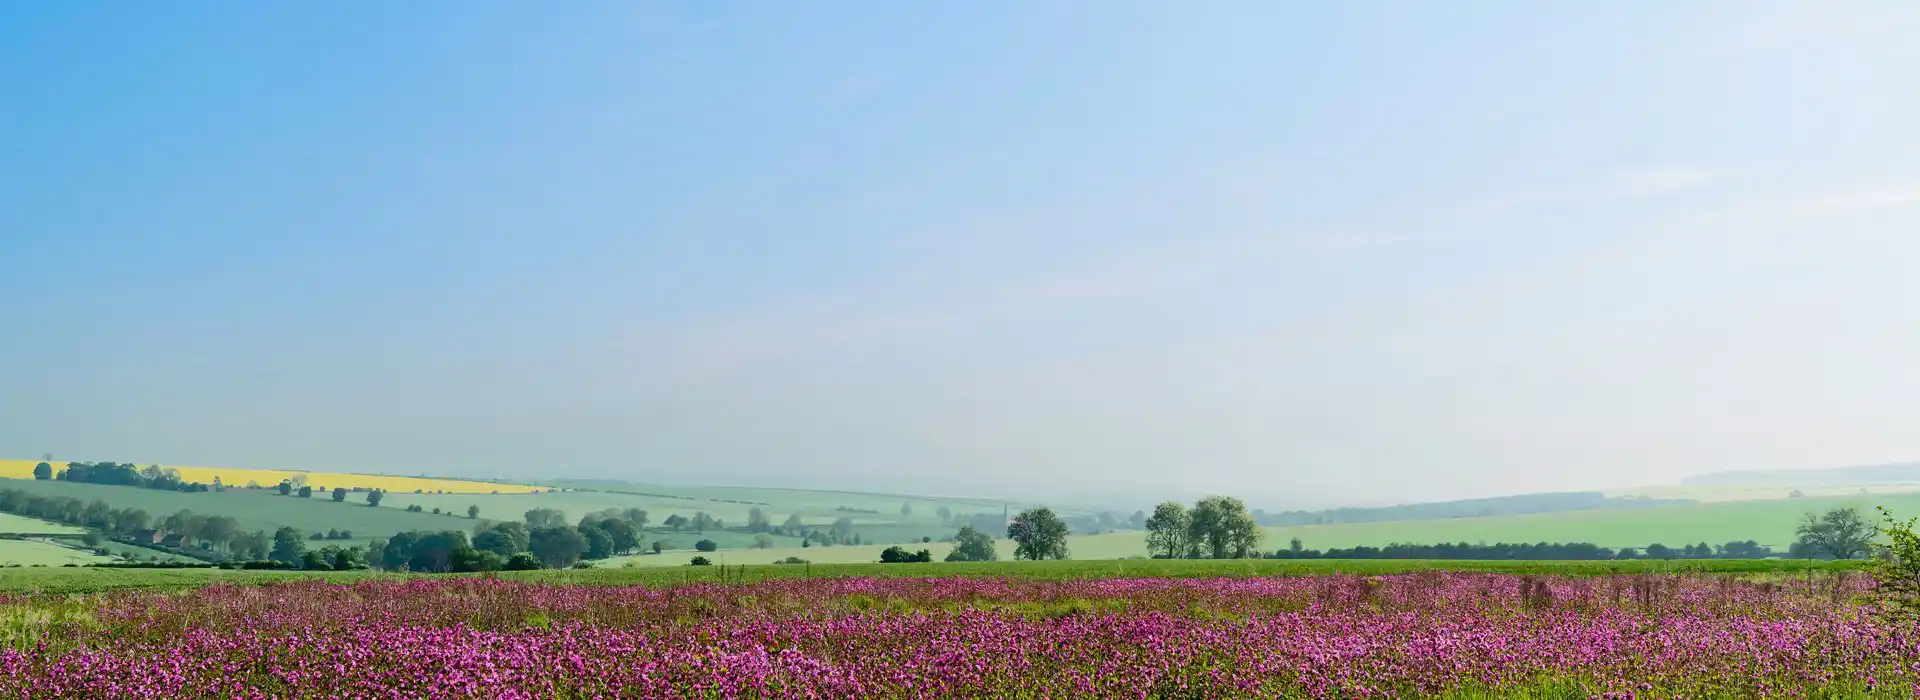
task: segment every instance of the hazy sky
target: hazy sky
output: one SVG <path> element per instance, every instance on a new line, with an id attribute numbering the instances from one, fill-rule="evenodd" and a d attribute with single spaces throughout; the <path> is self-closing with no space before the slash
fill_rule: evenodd
<path id="1" fill-rule="evenodd" d="M 1826 466 L 1920 459 L 1920 3 L 1905 2 L 1307 3 L 463 2 L 0 4 L 0 358 L 0 455 L 240 466 L 633 479 L 1092 499 L 1230 491 L 1261 505 L 1408 500 L 1657 483 L 1716 469 Z"/>

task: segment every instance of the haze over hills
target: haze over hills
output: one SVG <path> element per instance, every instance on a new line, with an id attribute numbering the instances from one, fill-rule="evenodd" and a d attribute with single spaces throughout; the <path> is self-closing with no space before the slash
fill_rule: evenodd
<path id="1" fill-rule="evenodd" d="M 1873 465 L 1862 465 L 1821 469 L 1753 470 L 1734 470 L 1714 472 L 1690 477 L 1682 480 L 1682 484 L 1690 486 L 1717 485 L 1760 486 L 1781 487 L 1920 483 L 1920 462 L 1902 462 Z"/>

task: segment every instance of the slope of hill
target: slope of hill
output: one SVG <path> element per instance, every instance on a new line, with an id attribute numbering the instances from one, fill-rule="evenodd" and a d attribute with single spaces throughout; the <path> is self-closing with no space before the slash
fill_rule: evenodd
<path id="1" fill-rule="evenodd" d="M 1682 484 L 1691 486 L 1714 485 L 1731 485 L 1765 487 L 1788 487 L 1887 484 L 1920 482 L 1920 462 L 1878 464 L 1822 469 L 1775 470 L 1737 470 L 1716 472 L 1689 477 L 1682 480 Z"/>
<path id="2" fill-rule="evenodd" d="M 1599 492 L 1570 492 L 1566 493 L 1543 493 L 1363 508 L 1339 508 L 1315 511 L 1293 511 L 1269 514 L 1256 514 L 1263 525 L 1276 526 L 1319 525 L 1348 523 L 1410 521 L 1549 513 L 1571 511 L 1636 508 L 1684 504 L 1694 502 L 1686 499 L 1665 499 L 1642 497 L 1612 497 Z"/>

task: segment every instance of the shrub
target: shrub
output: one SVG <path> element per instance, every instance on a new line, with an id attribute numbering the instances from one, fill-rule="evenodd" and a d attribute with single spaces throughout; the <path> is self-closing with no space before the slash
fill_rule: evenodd
<path id="1" fill-rule="evenodd" d="M 537 570 L 543 568 L 540 560 L 530 552 L 519 552 L 508 558 L 503 569 L 512 571 L 529 570 Z"/>
<path id="2" fill-rule="evenodd" d="M 713 552 L 717 550 L 717 543 L 708 539 L 702 539 L 695 544 L 695 550 L 703 552 Z"/>
<path id="3" fill-rule="evenodd" d="M 810 564 L 810 560 L 800 558 L 796 556 L 790 556 L 776 562 L 776 564 Z"/>
<path id="4" fill-rule="evenodd" d="M 703 556 L 695 556 L 690 560 L 689 565 L 694 566 L 707 566 L 711 564 L 710 560 Z"/>

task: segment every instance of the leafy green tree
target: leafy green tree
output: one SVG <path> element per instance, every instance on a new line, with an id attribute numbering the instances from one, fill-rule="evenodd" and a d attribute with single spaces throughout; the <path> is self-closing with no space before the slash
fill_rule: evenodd
<path id="1" fill-rule="evenodd" d="M 530 552 L 519 552 L 509 557 L 504 566 L 504 570 L 515 571 L 543 569 L 541 560 Z"/>
<path id="2" fill-rule="evenodd" d="M 481 508 L 476 504 L 468 506 L 467 513 L 467 517 L 470 519 L 477 519 Z"/>
<path id="3" fill-rule="evenodd" d="M 704 511 L 700 511 L 695 514 L 690 522 L 691 527 L 697 532 L 703 532 L 710 529 L 719 529 L 721 526 L 719 520 Z"/>
<path id="4" fill-rule="evenodd" d="M 562 527 L 566 526 L 566 517 L 564 513 L 556 509 L 548 508 L 537 508 L 526 511 L 523 516 L 525 523 L 530 530 L 536 530 Z"/>
<path id="5" fill-rule="evenodd" d="M 663 526 L 677 532 L 687 524 L 687 519 L 679 514 L 671 514 L 662 521 Z"/>
<path id="6" fill-rule="evenodd" d="M 843 543 L 850 542 L 855 535 L 854 526 L 853 521 L 848 517 L 843 516 L 835 520 L 831 527 L 830 531 L 834 542 Z"/>
<path id="7" fill-rule="evenodd" d="M 1832 509 L 1823 515 L 1808 513 L 1797 528 L 1798 541 L 1804 548 L 1836 559 L 1847 560 L 1868 555 L 1871 551 L 1871 543 L 1875 530 L 1854 507 Z"/>
<path id="8" fill-rule="evenodd" d="M 578 532 L 585 538 L 587 545 L 583 558 L 588 559 L 604 559 L 613 555 L 613 541 L 607 531 L 596 525 L 588 525 L 577 528 Z"/>
<path id="9" fill-rule="evenodd" d="M 333 569 L 337 571 L 347 571 L 358 570 L 367 568 L 367 563 L 362 549 L 358 547 L 348 547 L 339 549 L 331 559 Z"/>
<path id="10" fill-rule="evenodd" d="M 291 494 L 294 488 L 291 482 L 282 480 L 277 487 L 279 494 L 285 496 Z"/>
<path id="11" fill-rule="evenodd" d="M 620 554 L 626 554 L 639 547 L 640 543 L 639 531 L 627 521 L 622 519 L 609 519 L 600 521 L 599 526 L 611 539 L 611 547 L 614 552 Z"/>
<path id="12" fill-rule="evenodd" d="M 1021 512 L 1008 525 L 1007 536 L 1016 542 L 1015 558 L 1033 560 L 1070 558 L 1067 543 L 1068 527 L 1050 508 L 1040 507 Z"/>
<path id="13" fill-rule="evenodd" d="M 709 539 L 702 539 L 695 543 L 695 550 L 703 552 L 712 552 L 718 549 L 717 543 Z"/>
<path id="14" fill-rule="evenodd" d="M 307 550 L 301 554 L 300 568 L 306 570 L 332 570 L 331 566 L 322 550 Z"/>
<path id="15" fill-rule="evenodd" d="M 33 471 L 34 479 L 39 480 L 51 480 L 53 477 L 53 470 L 51 465 L 47 462 L 42 461 L 36 464 Z"/>
<path id="16" fill-rule="evenodd" d="M 275 531 L 270 557 L 274 560 L 290 565 L 300 564 L 306 551 L 305 539 L 298 529 L 290 527 L 282 527 Z"/>
<path id="17" fill-rule="evenodd" d="M 756 506 L 749 510 L 747 525 L 746 527 L 747 531 L 756 533 L 769 531 L 770 527 L 770 520 L 764 511 L 760 508 Z"/>
<path id="18" fill-rule="evenodd" d="M 367 493 L 366 502 L 369 507 L 378 507 L 384 498 L 383 492 L 379 490 L 372 490 Z"/>
<path id="19" fill-rule="evenodd" d="M 649 515 L 646 510 L 638 508 L 627 508 L 624 512 L 625 519 L 637 529 L 644 529 L 649 521 Z"/>
<path id="20" fill-rule="evenodd" d="M 951 522 L 953 514 L 949 507 L 944 505 L 937 508 L 936 513 L 942 523 L 945 524 Z"/>
<path id="21" fill-rule="evenodd" d="M 1909 628 L 1916 622 L 1920 622 L 1920 534 L 1915 533 L 1916 519 L 1898 520 L 1885 507 L 1878 507 L 1883 522 L 1877 529 L 1887 540 L 1884 546 L 1876 549 L 1874 559 L 1868 566 L 1870 571 L 1879 582 L 1873 593 L 1879 604 L 1877 612 L 1883 617 Z"/>
<path id="22" fill-rule="evenodd" d="M 804 522 L 798 513 L 790 515 L 783 523 L 781 527 L 782 533 L 791 536 L 799 536 L 804 533 L 805 527 Z"/>
<path id="23" fill-rule="evenodd" d="M 772 536 L 763 533 L 755 535 L 752 547 L 758 549 L 769 549 L 774 547 L 775 542 Z"/>
<path id="24" fill-rule="evenodd" d="M 334 502 L 344 502 L 346 499 L 349 492 L 345 487 L 337 487 L 332 490 L 331 497 Z"/>
<path id="25" fill-rule="evenodd" d="M 311 498 L 314 490 L 312 486 L 304 485 L 297 490 L 300 498 Z"/>
<path id="26" fill-rule="evenodd" d="M 910 502 L 903 502 L 900 507 L 899 511 L 902 518 L 910 517 L 913 511 Z"/>
<path id="27" fill-rule="evenodd" d="M 971 526 L 963 526 L 953 538 L 954 547 L 944 560 L 950 562 L 997 561 L 997 551 L 993 537 Z"/>
<path id="28" fill-rule="evenodd" d="M 1163 556 L 1167 558 L 1178 558 L 1189 550 L 1188 532 L 1190 528 L 1189 515 L 1185 507 L 1177 501 L 1167 501 L 1158 505 L 1151 516 L 1145 520 L 1144 525 L 1147 532 L 1146 543 L 1150 555 Z"/>
<path id="29" fill-rule="evenodd" d="M 530 550 L 534 556 L 538 557 L 546 568 L 567 568 L 578 562 L 589 547 L 587 540 L 576 528 L 563 526 L 533 528 L 530 532 Z"/>
<path id="30" fill-rule="evenodd" d="M 1189 551 L 1197 555 L 1216 559 L 1249 557 L 1254 554 L 1263 535 L 1257 523 L 1240 500 L 1225 496 L 1210 496 L 1199 501 L 1188 515 Z"/>

